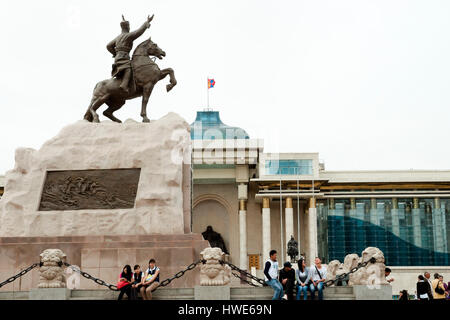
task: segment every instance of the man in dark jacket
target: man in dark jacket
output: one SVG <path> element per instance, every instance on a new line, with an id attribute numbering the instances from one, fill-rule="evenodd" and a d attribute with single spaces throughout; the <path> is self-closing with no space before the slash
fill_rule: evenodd
<path id="1" fill-rule="evenodd" d="M 294 300 L 294 296 L 293 292 L 295 281 L 295 272 L 292 268 L 292 266 L 290 262 L 286 262 L 284 263 L 284 267 L 279 273 L 279 280 L 283 287 L 283 288 L 287 295 L 288 300 Z"/>

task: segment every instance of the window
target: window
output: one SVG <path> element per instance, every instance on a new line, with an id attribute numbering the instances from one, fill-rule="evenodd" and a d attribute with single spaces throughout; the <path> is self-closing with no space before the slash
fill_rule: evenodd
<path id="1" fill-rule="evenodd" d="M 254 267 L 258 270 L 260 269 L 259 262 L 259 257 L 261 257 L 257 254 L 251 254 L 249 256 L 248 254 L 249 268 L 250 271 L 252 267 Z"/>
<path id="2" fill-rule="evenodd" d="M 296 159 L 286 160 L 266 160 L 265 165 L 266 170 L 266 174 L 275 175 L 295 175 L 308 174 L 312 174 L 312 159 Z"/>

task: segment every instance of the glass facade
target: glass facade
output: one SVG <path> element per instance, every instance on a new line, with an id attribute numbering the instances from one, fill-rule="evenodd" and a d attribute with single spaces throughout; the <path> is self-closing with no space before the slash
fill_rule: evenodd
<path id="1" fill-rule="evenodd" d="M 394 266 L 441 266 L 448 265 L 450 261 L 449 249 L 450 245 L 450 199 L 430 198 L 386 198 L 358 199 L 353 198 L 349 199 L 329 199 L 323 204 L 324 208 L 318 207 L 319 247 L 320 251 L 320 236 L 322 232 L 322 238 L 327 238 L 328 261 L 336 259 L 343 261 L 346 255 L 352 253 L 360 254 L 366 247 L 373 246 L 380 248 L 384 253 L 387 265 Z M 326 216 L 326 225 L 322 220 Z"/>
<path id="2" fill-rule="evenodd" d="M 266 170 L 265 174 L 270 175 L 292 175 L 311 174 L 313 173 L 312 166 L 312 159 L 304 159 L 280 160 L 266 160 L 265 165 Z"/>

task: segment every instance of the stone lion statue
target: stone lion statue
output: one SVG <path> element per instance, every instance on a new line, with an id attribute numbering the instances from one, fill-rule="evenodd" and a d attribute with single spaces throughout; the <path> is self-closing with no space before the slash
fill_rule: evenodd
<path id="1" fill-rule="evenodd" d="M 220 249 L 222 248 L 215 247 L 211 248 L 205 248 L 200 254 L 202 259 L 207 261 L 201 265 L 200 274 L 200 286 L 221 286 L 230 283 L 231 279 L 231 269 L 228 265 L 222 264 L 218 261 L 223 260 L 225 253 Z"/>
<path id="2" fill-rule="evenodd" d="M 385 260 L 383 252 L 379 249 L 375 247 L 367 247 L 362 253 L 362 257 L 358 261 L 363 263 L 368 261 L 374 258 L 376 262 L 367 264 L 367 266 L 360 269 L 354 273 L 350 275 L 349 281 L 349 285 L 381 285 L 388 284 L 385 277 Z"/>
<path id="3" fill-rule="evenodd" d="M 327 275 L 326 280 L 331 280 L 336 279 L 337 276 L 347 273 L 354 268 L 358 266 L 358 264 L 369 261 L 374 257 L 374 263 L 369 263 L 364 267 L 362 267 L 355 272 L 349 275 L 348 279 L 343 279 L 344 281 L 348 280 L 347 285 L 377 285 L 388 284 L 385 277 L 385 260 L 383 252 L 379 249 L 375 247 L 368 247 L 362 252 L 362 256 L 360 257 L 356 254 L 350 254 L 346 256 L 343 263 L 337 260 L 334 260 L 329 263 L 327 267 Z"/>
<path id="4" fill-rule="evenodd" d="M 41 265 L 39 269 L 40 274 L 38 288 L 66 288 L 66 280 L 65 280 L 63 264 L 66 260 L 66 254 L 59 249 L 45 249 L 40 255 L 40 259 Z"/>
<path id="5" fill-rule="evenodd" d="M 349 272 L 352 268 L 356 267 L 359 261 L 359 258 L 357 254 L 350 254 L 345 257 L 344 262 L 344 264 L 337 260 L 334 260 L 329 263 L 327 267 L 327 275 L 326 280 L 331 280 L 336 278 L 336 277 Z M 343 280 L 346 281 L 346 279 Z"/>

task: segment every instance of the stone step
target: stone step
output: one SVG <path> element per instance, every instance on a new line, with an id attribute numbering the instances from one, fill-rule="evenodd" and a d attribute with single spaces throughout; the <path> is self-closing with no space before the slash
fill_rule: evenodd
<path id="1" fill-rule="evenodd" d="M 230 287 L 230 294 L 231 300 L 270 300 L 273 295 L 273 290 L 269 287 Z M 194 288 L 160 288 L 153 293 L 153 300 L 194 300 Z M 72 290 L 70 300 L 117 300 L 119 292 L 102 289 L 92 289 L 90 290 Z M 355 297 L 353 293 L 353 288 L 338 287 L 334 289 L 331 287 L 324 290 L 324 300 L 355 300 Z M 28 300 L 29 292 L 27 291 L 14 292 L 8 291 L 0 292 L 0 300 Z M 125 295 L 124 299 L 127 299 Z"/>
<path id="2" fill-rule="evenodd" d="M 233 295 L 272 295 L 273 293 L 273 289 L 269 287 L 234 287 L 230 288 L 230 294 Z"/>
<path id="3" fill-rule="evenodd" d="M 71 298 L 92 298 L 107 299 L 111 299 L 115 297 L 117 299 L 119 293 L 115 291 L 110 290 L 98 289 L 92 289 L 90 290 L 72 290 L 71 293 Z"/>
<path id="4" fill-rule="evenodd" d="M 347 294 L 353 294 L 353 287 L 349 286 L 343 287 L 345 286 L 339 286 L 337 287 L 327 287 L 324 289 L 324 293 L 337 294 L 342 294 L 340 293 Z"/>
<path id="5" fill-rule="evenodd" d="M 0 292 L 0 300 L 28 300 L 29 294 L 29 292 L 27 291 L 18 291 L 14 292 L 10 291 L 3 291 L 5 292 Z"/>

